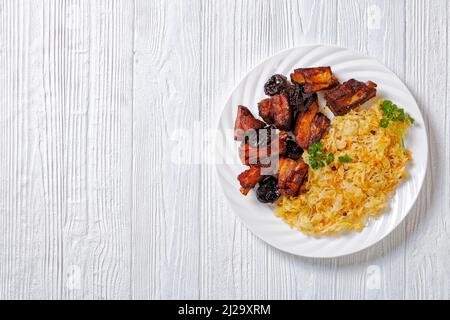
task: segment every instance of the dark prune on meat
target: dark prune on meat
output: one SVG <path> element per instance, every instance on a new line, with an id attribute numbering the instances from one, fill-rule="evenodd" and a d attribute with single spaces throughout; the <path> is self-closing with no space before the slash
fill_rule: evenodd
<path id="1" fill-rule="evenodd" d="M 304 101 L 305 105 L 305 111 L 311 103 L 312 102 L 317 101 L 318 97 L 317 93 L 304 93 L 303 96 Z"/>
<path id="2" fill-rule="evenodd" d="M 303 150 L 290 136 L 289 138 L 286 142 L 286 150 L 285 157 L 295 160 L 298 160 L 302 156 L 304 151 Z"/>
<path id="3" fill-rule="evenodd" d="M 279 198 L 281 194 L 278 185 L 278 180 L 272 176 L 268 176 L 261 181 L 256 191 L 257 198 L 260 202 L 265 203 L 273 203 Z"/>
<path id="4" fill-rule="evenodd" d="M 266 94 L 270 96 L 274 96 L 283 92 L 287 90 L 289 85 L 286 77 L 282 75 L 278 74 L 276 74 L 271 77 L 266 83 L 264 87 L 264 90 Z"/>
<path id="5" fill-rule="evenodd" d="M 303 89 L 301 85 L 294 84 L 290 89 L 288 93 L 288 95 L 289 103 L 292 108 L 296 114 L 302 112 L 306 110 L 304 97 L 303 94 Z"/>

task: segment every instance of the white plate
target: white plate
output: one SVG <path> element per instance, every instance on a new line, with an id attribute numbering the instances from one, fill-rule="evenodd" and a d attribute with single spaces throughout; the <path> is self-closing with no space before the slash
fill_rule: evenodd
<path id="1" fill-rule="evenodd" d="M 366 57 L 343 48 L 328 46 L 305 46 L 281 52 L 262 63 L 254 69 L 244 78 L 233 92 L 223 110 L 218 127 L 219 133 L 216 140 L 216 165 L 220 183 L 230 206 L 252 232 L 267 243 L 283 251 L 306 257 L 337 257 L 357 252 L 374 244 L 382 239 L 398 226 L 408 213 L 418 196 L 426 173 L 428 154 L 427 133 L 422 115 L 414 98 L 407 88 L 396 75 L 375 59 Z M 333 71 L 341 82 L 353 78 L 363 81 L 371 80 L 378 84 L 378 97 L 389 99 L 405 109 L 416 121 L 409 133 L 406 145 L 412 151 L 413 163 L 408 169 L 410 177 L 398 187 L 391 201 L 389 209 L 377 220 L 371 219 L 365 229 L 359 233 L 353 233 L 337 237 L 316 237 L 308 236 L 290 227 L 274 215 L 273 207 L 258 202 L 253 190 L 246 198 L 240 194 L 237 175 L 246 169 L 238 160 L 238 145 L 233 138 L 233 128 L 238 105 L 242 104 L 250 108 L 254 115 L 258 116 L 257 103 L 265 97 L 263 89 L 264 84 L 270 76 L 277 73 L 289 76 L 293 69 L 301 67 L 313 67 L 316 66 L 331 66 Z"/>

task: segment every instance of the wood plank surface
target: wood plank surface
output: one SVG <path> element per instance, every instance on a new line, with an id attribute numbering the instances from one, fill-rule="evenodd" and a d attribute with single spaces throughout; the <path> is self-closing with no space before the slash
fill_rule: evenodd
<path id="1" fill-rule="evenodd" d="M 287 0 L 218 1 L 208 0 L 0 0 L 0 207 L 0 299 L 404 299 L 444 299 L 450 296 L 450 230 L 450 133 L 449 30 L 450 2 L 445 0 Z M 360 253 L 343 258 L 316 260 L 296 257 L 276 250 L 258 239 L 243 226 L 228 206 L 220 189 L 212 162 L 214 128 L 225 101 L 239 80 L 261 61 L 283 49 L 314 43 L 339 45 L 375 57 L 395 72 L 407 85 L 416 98 L 426 119 L 430 148 L 429 169 L 424 187 L 411 213 L 394 232 L 378 244 Z M 373 275 L 380 276 L 380 287 L 372 283 Z"/>

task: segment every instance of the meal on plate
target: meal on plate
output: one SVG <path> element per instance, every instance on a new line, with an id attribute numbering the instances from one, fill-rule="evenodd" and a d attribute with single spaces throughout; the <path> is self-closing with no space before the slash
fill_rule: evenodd
<path id="1" fill-rule="evenodd" d="M 264 91 L 268 97 L 258 104 L 260 120 L 245 106 L 239 106 L 234 130 L 235 140 L 240 141 L 239 156 L 243 164 L 249 168 L 238 176 L 242 194 L 247 195 L 253 188 L 258 200 L 263 203 L 275 203 L 275 215 L 280 217 L 289 225 L 309 235 L 329 235 L 362 230 L 370 217 L 378 217 L 388 205 L 389 200 L 394 190 L 407 175 L 406 167 L 413 157 L 403 144 L 408 131 L 415 120 L 401 108 L 389 100 L 375 99 L 378 85 L 371 81 L 363 82 L 353 79 L 340 83 L 329 67 L 297 68 L 290 76 L 290 82 L 285 76 L 277 74 L 271 77 L 264 86 Z"/>

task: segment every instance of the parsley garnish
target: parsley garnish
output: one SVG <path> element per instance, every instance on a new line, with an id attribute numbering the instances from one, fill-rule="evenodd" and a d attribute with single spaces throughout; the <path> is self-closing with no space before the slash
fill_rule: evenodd
<path id="1" fill-rule="evenodd" d="M 352 159 L 347 155 L 343 155 L 345 156 L 341 156 L 338 158 L 340 162 L 344 163 L 348 163 L 352 162 Z"/>
<path id="2" fill-rule="evenodd" d="M 413 124 L 415 120 L 407 113 L 403 110 L 405 109 L 400 108 L 390 100 L 384 100 L 380 106 L 381 111 L 382 109 L 383 117 L 379 123 L 380 127 L 385 128 L 387 128 L 390 122 L 392 121 L 397 122 L 399 121 L 404 122 L 408 122 L 409 124 Z"/>
<path id="3" fill-rule="evenodd" d="M 331 153 L 329 153 L 326 160 L 327 165 L 329 165 L 334 162 L 335 158 L 333 154 Z"/>
<path id="4" fill-rule="evenodd" d="M 308 162 L 312 169 L 316 170 L 320 168 L 322 168 L 333 163 L 335 159 L 333 154 L 329 153 L 328 155 L 324 154 L 323 149 L 322 151 L 323 146 L 321 143 L 318 143 L 311 145 L 308 149 L 309 158 Z"/>

